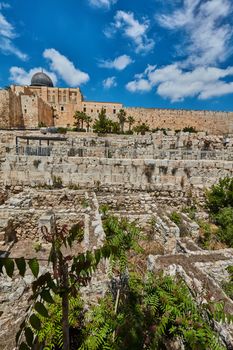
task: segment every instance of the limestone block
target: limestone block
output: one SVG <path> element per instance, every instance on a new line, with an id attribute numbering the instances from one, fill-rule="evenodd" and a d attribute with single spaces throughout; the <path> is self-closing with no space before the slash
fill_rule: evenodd
<path id="1" fill-rule="evenodd" d="M 55 227 L 56 223 L 55 215 L 52 211 L 48 211 L 40 217 L 39 222 L 39 228 L 46 227 L 49 234 L 51 234 L 55 231 Z"/>

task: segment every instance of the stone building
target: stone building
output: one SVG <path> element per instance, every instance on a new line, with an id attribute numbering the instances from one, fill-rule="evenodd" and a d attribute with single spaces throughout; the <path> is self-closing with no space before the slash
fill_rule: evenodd
<path id="1" fill-rule="evenodd" d="M 17 86 L 15 85 L 11 86 L 11 91 L 18 96 L 21 96 L 22 114 L 25 127 L 36 127 L 42 123 L 48 126 L 55 125 L 53 126 L 73 127 L 74 119 L 73 117 L 76 111 L 84 111 L 93 117 L 97 117 L 99 112 L 103 108 L 105 109 L 109 117 L 115 117 L 119 111 L 123 106 L 119 103 L 95 102 L 84 101 L 83 96 L 79 88 L 64 88 L 54 87 L 51 79 L 44 72 L 40 72 L 35 74 L 32 78 L 30 86 Z"/>
<path id="2" fill-rule="evenodd" d="M 52 81 L 49 76 L 42 72 L 38 72 L 32 78 L 30 86 L 21 86 L 13 85 L 7 90 L 0 90 L 0 128 L 36 128 L 41 125 L 54 126 L 72 127 L 74 122 L 74 115 L 76 111 L 84 111 L 94 120 L 102 108 L 106 111 L 108 117 L 117 121 L 117 114 L 122 107 L 127 111 L 127 116 L 133 116 L 136 124 L 145 122 L 149 125 L 151 129 L 162 128 L 168 128 L 172 130 L 181 130 L 185 127 L 193 127 L 199 131 L 205 131 L 211 134 L 233 134 L 233 112 L 196 111 L 188 110 L 167 109 L 145 108 L 126 108 L 121 103 L 105 102 L 85 101 L 79 88 L 64 88 L 54 87 Z"/>

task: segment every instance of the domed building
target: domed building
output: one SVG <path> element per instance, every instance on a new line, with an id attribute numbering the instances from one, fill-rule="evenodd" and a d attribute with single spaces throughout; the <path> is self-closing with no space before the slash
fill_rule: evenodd
<path id="1" fill-rule="evenodd" d="M 29 86 L 38 86 L 42 87 L 43 86 L 48 87 L 52 87 L 54 86 L 52 81 L 50 77 L 46 74 L 43 72 L 38 72 L 33 75 L 31 81 L 31 85 Z"/>
<path id="2" fill-rule="evenodd" d="M 26 86 L 12 85 L 8 91 L 2 91 L 2 100 L 7 101 L 7 106 L 0 104 L 0 127 L 12 127 L 35 128 L 39 126 L 55 126 L 72 127 L 74 124 L 74 115 L 76 111 L 84 111 L 87 115 L 91 116 L 93 120 L 97 117 L 102 108 L 105 110 L 108 116 L 115 120 L 118 112 L 123 106 L 123 104 L 106 102 L 84 101 L 80 88 L 71 88 L 67 87 L 65 88 L 55 87 L 52 80 L 47 74 L 42 71 L 36 73 L 32 76 L 30 85 Z"/>

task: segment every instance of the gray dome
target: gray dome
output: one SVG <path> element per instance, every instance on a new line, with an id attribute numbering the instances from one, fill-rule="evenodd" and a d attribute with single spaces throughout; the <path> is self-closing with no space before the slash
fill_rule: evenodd
<path id="1" fill-rule="evenodd" d="M 53 83 L 50 77 L 46 74 L 42 72 L 39 72 L 34 74 L 31 80 L 31 86 L 40 86 L 53 87 Z"/>

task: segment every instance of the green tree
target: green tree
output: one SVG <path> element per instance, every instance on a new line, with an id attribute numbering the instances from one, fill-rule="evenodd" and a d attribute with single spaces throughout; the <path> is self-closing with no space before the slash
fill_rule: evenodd
<path id="1" fill-rule="evenodd" d="M 41 228 L 45 239 L 52 244 L 48 262 L 52 267 L 53 273 L 47 272 L 39 276 L 40 265 L 36 258 L 29 259 L 19 258 L 0 258 L 0 274 L 3 274 L 3 266 L 9 278 L 13 276 L 15 266 L 17 266 L 20 275 L 24 277 L 28 265 L 36 279 L 32 284 L 32 290 L 33 294 L 31 298 L 34 302 L 32 311 L 28 314 L 26 319 L 22 324 L 16 338 L 16 342 L 20 345 L 19 349 L 26 350 L 31 349 L 33 345 L 38 343 L 37 336 L 42 327 L 40 316 L 49 317 L 48 305 L 53 304 L 57 295 L 61 301 L 61 321 L 60 325 L 62 334 L 62 348 L 65 350 L 70 350 L 69 321 L 69 301 L 71 296 L 77 296 L 81 286 L 86 286 L 102 258 L 110 258 L 117 250 L 117 246 L 112 246 L 106 242 L 102 248 L 76 255 L 78 256 L 64 255 L 64 248 L 71 247 L 78 237 L 82 237 L 83 223 L 81 222 L 72 227 L 69 232 L 65 224 L 60 230 L 56 227 L 52 234 L 48 234 L 46 227 Z M 21 340 L 25 337 L 26 342 Z"/>
<path id="2" fill-rule="evenodd" d="M 82 111 L 76 111 L 74 115 L 75 123 L 74 121 L 74 126 L 75 126 L 79 129 L 83 129 L 84 127 L 84 122 L 86 121 L 87 117 L 86 113 Z"/>
<path id="3" fill-rule="evenodd" d="M 215 307 L 215 312 L 211 305 L 198 308 L 191 296 L 189 290 L 183 281 L 179 280 L 175 280 L 168 276 L 150 274 L 144 277 L 134 273 L 130 273 L 118 279 L 113 280 L 109 291 L 106 295 L 100 302 L 98 306 L 92 308 L 85 318 L 85 327 L 83 330 L 83 343 L 78 350 L 90 350 L 94 349 L 99 350 L 110 349 L 115 350 L 130 349 L 139 350 L 148 349 L 159 350 L 172 348 L 172 343 L 179 338 L 184 345 L 184 348 L 188 350 L 202 350 L 211 349 L 222 350 L 227 348 L 221 343 L 217 334 L 212 329 L 213 320 L 225 320 L 222 303 Z"/>
<path id="4" fill-rule="evenodd" d="M 96 119 L 93 125 L 93 131 L 97 133 L 103 133 L 103 134 L 111 132 L 111 124 L 110 119 L 108 119 L 106 115 L 106 111 L 102 108 L 98 116 L 98 119 Z"/>
<path id="5" fill-rule="evenodd" d="M 135 119 L 131 116 L 130 115 L 127 119 L 127 121 L 129 125 L 129 129 L 128 129 L 130 133 L 131 131 L 132 126 L 135 122 Z"/>
<path id="6" fill-rule="evenodd" d="M 150 129 L 149 125 L 145 124 L 147 123 L 144 123 L 140 124 L 134 127 L 134 131 L 138 134 L 140 133 L 141 135 L 145 135 L 145 132 L 149 131 Z"/>
<path id="7" fill-rule="evenodd" d="M 92 124 L 92 120 L 91 116 L 86 115 L 85 118 L 85 120 L 84 120 L 86 124 L 87 132 L 89 132 L 90 126 L 91 122 Z"/>
<path id="8" fill-rule="evenodd" d="M 213 186 L 212 187 L 206 194 L 206 202 L 207 206 L 210 211 L 211 214 L 217 214 L 221 208 L 229 207 L 233 208 L 233 178 L 227 177 L 224 178 L 219 180 L 219 183 Z"/>
<path id="9" fill-rule="evenodd" d="M 211 219 L 218 227 L 217 235 L 215 235 L 218 240 L 226 244 L 231 247 L 233 247 L 233 178 L 228 177 L 220 179 L 218 184 L 214 185 L 206 194 L 206 205 L 209 210 Z"/>
<path id="10" fill-rule="evenodd" d="M 119 134 L 120 132 L 120 126 L 119 122 L 114 121 L 110 120 L 109 121 L 111 132 L 111 133 L 115 134 Z"/>
<path id="11" fill-rule="evenodd" d="M 124 109 L 120 109 L 117 115 L 117 116 L 119 120 L 120 128 L 122 134 L 124 131 L 124 125 L 127 119 L 126 118 L 126 113 Z"/>
<path id="12" fill-rule="evenodd" d="M 44 238 L 52 245 L 49 259 L 53 272 L 47 272 L 39 276 L 39 264 L 36 258 L 28 260 L 21 258 L 0 258 L 0 275 L 4 266 L 8 276 L 12 277 L 16 265 L 21 277 L 25 275 L 27 264 L 36 278 L 32 285 L 34 305 L 33 311 L 28 314 L 28 318 L 22 325 L 17 337 L 17 342 L 21 344 L 19 350 L 28 350 L 33 348 L 33 344 L 42 345 L 44 349 L 70 350 L 70 327 L 74 327 L 75 333 L 78 337 L 78 342 L 75 349 L 84 350 L 103 350 L 110 349 L 114 350 L 131 349 L 139 350 L 148 349 L 161 349 L 168 348 L 167 343 L 177 338 L 182 340 L 186 349 L 194 350 L 198 349 L 203 350 L 209 349 L 222 350 L 227 348 L 222 346 L 217 335 L 212 329 L 214 320 L 226 322 L 226 316 L 223 311 L 223 305 L 206 304 L 200 308 L 195 304 L 185 283 L 179 280 L 174 281 L 171 277 L 157 276 L 150 274 L 145 277 L 142 270 L 140 276 L 134 272 L 135 265 L 127 258 L 142 250 L 137 242 L 141 235 L 140 230 L 134 222 L 108 215 L 107 208 L 104 208 L 103 225 L 106 235 L 106 240 L 102 248 L 79 254 L 75 256 L 65 255 L 63 247 L 71 247 L 76 240 L 81 241 L 83 226 L 82 222 L 75 224 L 69 232 L 65 225 L 60 229 L 56 228 L 52 235 L 43 227 Z M 109 290 L 103 299 L 87 313 L 84 309 L 79 292 L 81 286 L 86 286 L 102 258 L 109 258 L 112 278 Z M 232 321 L 233 317 L 227 314 L 228 319 Z M 20 338 L 23 333 L 25 341 Z"/>

